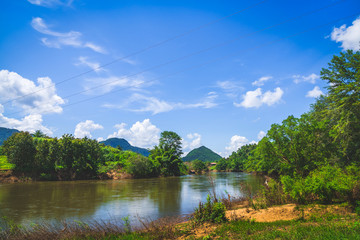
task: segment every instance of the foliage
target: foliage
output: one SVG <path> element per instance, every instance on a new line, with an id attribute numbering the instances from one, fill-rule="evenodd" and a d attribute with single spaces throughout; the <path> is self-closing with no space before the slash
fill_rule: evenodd
<path id="1" fill-rule="evenodd" d="M 360 73 L 360 51 L 354 53 L 351 49 L 340 53 L 340 56 L 334 56 L 327 68 L 322 69 L 320 77 L 328 82 L 328 102 L 327 106 L 322 113 L 324 117 L 331 120 L 331 132 L 335 142 L 339 145 L 342 156 L 342 164 L 345 165 L 357 161 L 360 157 Z"/>
<path id="2" fill-rule="evenodd" d="M 126 162 L 125 168 L 127 171 L 129 173 L 135 176 L 136 177 L 149 177 L 154 175 L 153 170 L 153 165 L 151 161 L 147 158 L 141 155 L 137 154 L 131 154 L 133 155 L 129 157 Z"/>
<path id="3" fill-rule="evenodd" d="M 167 131 L 161 132 L 161 137 L 159 141 L 159 145 L 154 147 L 154 149 L 150 150 L 150 154 L 149 159 L 153 163 L 154 169 L 154 175 L 171 176 L 178 176 L 186 173 L 186 167 L 182 162 L 180 157 L 182 153 L 181 140 L 180 136 L 173 132 Z"/>
<path id="4" fill-rule="evenodd" d="M 35 157 L 36 149 L 31 135 L 27 132 L 19 132 L 21 133 L 16 133 L 7 139 L 4 143 L 3 149 L 8 158 L 8 162 L 15 165 L 14 170 L 19 172 L 23 172 L 30 173 L 36 170 Z"/>
<path id="5" fill-rule="evenodd" d="M 183 153 L 182 151 L 181 140 L 182 140 L 180 136 L 176 133 L 171 131 L 163 131 L 161 134 L 161 136 L 159 142 L 159 148 L 165 151 L 172 152 L 170 153 L 176 157 L 180 158 Z"/>
<path id="6" fill-rule="evenodd" d="M 197 159 L 206 162 L 215 162 L 221 159 L 221 156 L 214 152 L 208 148 L 204 146 L 202 146 L 200 147 L 192 150 L 183 158 L 181 159 L 184 161 L 192 161 Z"/>
<path id="7" fill-rule="evenodd" d="M 4 155 L 0 155 L 0 170 L 9 170 L 13 169 L 15 165 L 8 162 L 7 157 Z"/>
<path id="8" fill-rule="evenodd" d="M 297 178 L 292 178 L 288 176 L 283 176 L 281 179 L 282 184 L 284 185 L 284 189 L 285 193 L 289 194 L 295 201 L 301 203 L 305 203 L 314 200 L 318 200 L 324 203 L 331 203 L 334 199 L 347 200 L 351 197 L 352 191 L 357 180 L 357 177 L 350 172 L 345 171 L 340 168 L 327 165 L 313 171 L 310 175 L 305 178 L 295 177 Z"/>
<path id="9" fill-rule="evenodd" d="M 195 209 L 192 219 L 195 225 L 201 224 L 206 222 L 219 223 L 225 222 L 228 220 L 225 215 L 226 210 L 225 205 L 221 202 L 217 201 L 217 199 L 213 198 L 209 195 L 207 196 L 207 200 L 204 204 L 200 202 L 198 208 Z"/>
<path id="10" fill-rule="evenodd" d="M 224 171 L 228 169 L 230 169 L 230 164 L 229 164 L 230 162 L 226 160 L 228 159 L 223 158 L 219 160 L 216 165 L 215 169 L 220 171 Z"/>
<path id="11" fill-rule="evenodd" d="M 193 171 L 194 170 L 197 173 L 201 173 L 202 171 L 206 171 L 208 169 L 205 163 L 202 161 L 198 159 L 195 160 L 194 159 L 191 163 L 191 167 Z"/>

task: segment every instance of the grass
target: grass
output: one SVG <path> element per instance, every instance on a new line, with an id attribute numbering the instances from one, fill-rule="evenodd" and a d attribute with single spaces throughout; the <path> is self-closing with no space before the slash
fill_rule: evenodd
<path id="1" fill-rule="evenodd" d="M 0 155 L 0 170 L 10 170 L 14 168 L 14 164 L 12 164 L 7 161 L 7 157 L 4 155 Z"/>
<path id="2" fill-rule="evenodd" d="M 143 228 L 128 228 L 125 219 L 123 225 L 107 223 L 96 223 L 88 224 L 75 221 L 71 223 L 62 223 L 61 226 L 56 226 L 45 224 L 36 225 L 29 229 L 9 223 L 5 231 L 0 232 L 0 239 L 27 239 L 31 240 L 44 239 L 69 239 L 73 240 L 88 239 L 94 240 L 140 239 L 148 240 L 153 239 L 195 239 L 203 240 L 210 239 L 250 239 L 254 240 L 263 239 L 316 239 L 360 239 L 360 217 L 355 214 L 345 213 L 334 213 L 320 209 L 314 212 L 310 217 L 290 221 L 262 222 L 258 222 L 251 220 L 236 220 L 218 224 L 207 224 L 194 227 L 191 222 L 179 224 L 180 220 L 163 219 L 153 222 L 143 223 Z"/>

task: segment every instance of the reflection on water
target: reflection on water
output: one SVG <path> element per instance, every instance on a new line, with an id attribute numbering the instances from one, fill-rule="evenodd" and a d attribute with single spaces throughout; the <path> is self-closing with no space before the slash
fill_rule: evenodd
<path id="1" fill-rule="evenodd" d="M 149 217 L 154 220 L 160 217 L 188 214 L 197 206 L 199 201 L 204 201 L 208 193 L 213 190 L 208 175 L 188 175 L 180 177 L 157 178 L 147 179 L 133 179 L 113 181 L 87 181 L 65 182 L 45 182 L 10 184 L 0 184 L 0 216 L 6 216 L 12 219 L 17 223 L 24 223 L 35 222 L 39 220 L 49 220 L 54 221 L 78 219 L 83 221 L 119 219 L 126 216 L 132 216 Z M 244 173 L 210 173 L 214 183 L 215 191 L 219 194 L 229 193 L 234 196 L 242 196 L 240 187 L 241 183 L 247 183 L 256 191 L 264 180 L 260 177 Z"/>

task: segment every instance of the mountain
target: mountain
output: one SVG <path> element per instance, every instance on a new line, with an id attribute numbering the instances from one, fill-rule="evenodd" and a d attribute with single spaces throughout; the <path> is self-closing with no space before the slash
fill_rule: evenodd
<path id="1" fill-rule="evenodd" d="M 15 129 L 11 129 L 0 127 L 0 145 L 2 145 L 4 141 L 14 133 L 19 132 L 19 131 Z"/>
<path id="2" fill-rule="evenodd" d="M 119 146 L 123 149 L 121 150 L 129 150 L 140 154 L 144 156 L 148 157 L 150 154 L 149 150 L 146 149 L 133 146 L 126 140 L 122 138 L 110 138 L 105 141 L 101 141 L 100 143 L 104 143 L 105 145 L 110 146 L 115 148 L 118 146 Z"/>
<path id="3" fill-rule="evenodd" d="M 194 149 L 187 154 L 184 158 L 181 159 L 184 161 L 194 161 L 192 160 L 198 159 L 205 162 L 211 162 L 216 161 L 221 159 L 222 157 L 208 148 L 204 146 L 201 146 L 201 147 Z"/>

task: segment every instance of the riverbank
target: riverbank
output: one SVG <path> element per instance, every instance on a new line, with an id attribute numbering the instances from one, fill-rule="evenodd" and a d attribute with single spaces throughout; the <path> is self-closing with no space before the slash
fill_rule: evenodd
<path id="1" fill-rule="evenodd" d="M 354 214 L 346 204 L 328 205 L 320 205 L 316 204 L 301 206 L 290 204 L 270 207 L 266 209 L 260 209 L 256 210 L 249 207 L 247 203 L 243 202 L 234 209 L 226 211 L 226 215 L 229 221 L 219 224 L 213 224 L 207 223 L 200 225 L 194 225 L 191 220 L 184 223 L 179 223 L 180 218 L 163 219 L 153 222 L 143 223 L 143 228 L 133 228 L 127 220 L 123 219 L 123 226 L 119 227 L 112 224 L 99 223 L 93 224 L 88 224 L 80 222 L 68 223 L 64 223 L 63 226 L 55 228 L 45 224 L 36 226 L 29 230 L 25 230 L 19 227 L 13 226 L 13 232 L 0 236 L 6 239 L 109 239 L 360 239 L 360 219 L 358 215 Z"/>

